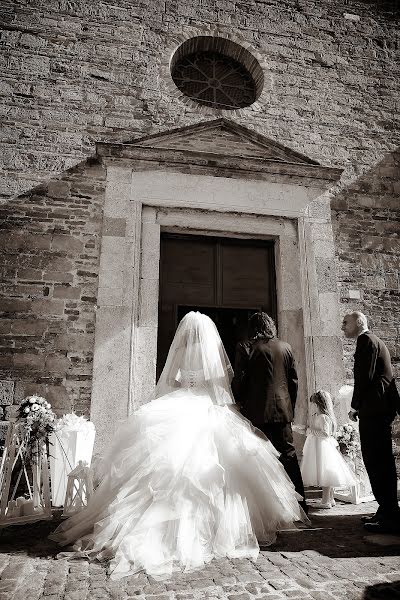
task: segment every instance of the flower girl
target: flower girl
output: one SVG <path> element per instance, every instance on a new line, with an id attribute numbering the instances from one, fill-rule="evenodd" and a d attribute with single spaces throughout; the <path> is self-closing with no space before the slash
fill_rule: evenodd
<path id="1" fill-rule="evenodd" d="M 338 449 L 338 444 L 335 438 L 337 426 L 330 394 L 326 391 L 320 390 L 313 394 L 310 399 L 310 415 L 308 424 L 307 435 L 303 451 L 303 456 L 301 464 L 301 472 L 305 486 L 322 486 L 322 500 L 318 507 L 322 508 L 330 508 L 335 505 L 334 492 L 334 487 L 351 486 L 357 484 L 354 475 Z"/>

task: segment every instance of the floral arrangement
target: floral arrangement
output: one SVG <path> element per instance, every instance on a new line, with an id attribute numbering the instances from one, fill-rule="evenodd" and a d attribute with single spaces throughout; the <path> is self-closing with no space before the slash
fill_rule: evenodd
<path id="1" fill-rule="evenodd" d="M 341 426 L 338 430 L 336 436 L 339 446 L 341 453 L 353 460 L 356 458 L 359 453 L 360 449 L 360 443 L 358 433 L 355 427 L 352 424 L 348 423 Z"/>
<path id="2" fill-rule="evenodd" d="M 55 425 L 55 432 L 62 431 L 66 433 L 76 431 L 82 432 L 86 436 L 92 432 L 95 431 L 95 427 L 93 423 L 87 420 L 87 418 L 83 416 L 79 416 L 74 413 L 70 413 L 64 415 L 58 419 Z"/>
<path id="3" fill-rule="evenodd" d="M 33 453 L 38 444 L 45 442 L 50 434 L 54 431 L 55 427 L 56 416 L 51 409 L 51 404 L 44 398 L 36 395 L 32 395 L 24 399 L 19 406 L 18 415 L 18 421 L 22 424 L 25 431 L 25 435 L 28 440 L 28 447 L 30 452 Z"/>

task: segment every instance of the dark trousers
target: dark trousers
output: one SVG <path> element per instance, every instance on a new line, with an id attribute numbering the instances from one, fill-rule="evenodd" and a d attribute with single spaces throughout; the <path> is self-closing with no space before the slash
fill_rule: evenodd
<path id="1" fill-rule="evenodd" d="M 305 500 L 305 495 L 304 486 L 298 461 L 293 443 L 293 437 L 292 428 L 290 423 L 282 423 L 277 422 L 273 423 L 266 423 L 255 426 L 262 431 L 280 454 L 280 461 L 295 487 L 296 492 L 302 496 L 304 500 L 299 503 L 307 512 Z"/>
<path id="2" fill-rule="evenodd" d="M 379 506 L 377 513 L 382 519 L 393 520 L 400 520 L 400 512 L 397 499 L 397 478 L 395 462 L 392 446 L 392 437 L 391 420 L 383 417 L 365 418 L 361 417 L 359 421 L 359 428 L 362 454 L 366 470 L 368 474 L 374 496 Z"/>

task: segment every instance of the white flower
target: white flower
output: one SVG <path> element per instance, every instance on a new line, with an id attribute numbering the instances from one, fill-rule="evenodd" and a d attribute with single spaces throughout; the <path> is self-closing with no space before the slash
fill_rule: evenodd
<path id="1" fill-rule="evenodd" d="M 30 408 L 26 407 L 24 410 L 24 413 L 27 414 L 30 412 Z"/>
<path id="2" fill-rule="evenodd" d="M 46 408 L 49 409 L 51 408 L 51 404 L 47 402 L 46 403 Z"/>
<path id="3" fill-rule="evenodd" d="M 31 407 L 32 411 L 34 411 L 34 412 L 38 410 L 40 409 L 38 408 L 40 408 L 38 404 L 33 404 Z"/>
<path id="4" fill-rule="evenodd" d="M 36 402 L 36 398 L 35 397 L 31 397 L 30 399 L 29 397 L 29 401 L 32 405 L 33 404 Z"/>

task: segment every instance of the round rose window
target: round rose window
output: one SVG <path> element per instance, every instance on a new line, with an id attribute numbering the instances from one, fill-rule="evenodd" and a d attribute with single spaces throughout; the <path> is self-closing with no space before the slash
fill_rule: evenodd
<path id="1" fill-rule="evenodd" d="M 255 102 L 262 90 L 263 76 L 261 68 L 256 60 L 246 49 L 231 41 L 221 38 L 199 37 L 188 41 L 179 48 L 173 58 L 171 65 L 171 75 L 175 84 L 183 94 L 198 103 L 216 109 L 233 110 L 249 106 Z"/>

